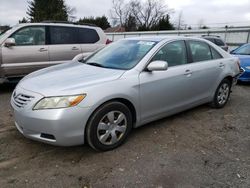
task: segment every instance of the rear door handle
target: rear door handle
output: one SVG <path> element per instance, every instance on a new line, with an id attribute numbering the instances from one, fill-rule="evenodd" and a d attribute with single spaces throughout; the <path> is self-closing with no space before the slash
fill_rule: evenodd
<path id="1" fill-rule="evenodd" d="M 184 75 L 188 76 L 188 77 L 192 75 L 192 71 L 188 70 L 186 70 L 184 74 Z"/>
<path id="2" fill-rule="evenodd" d="M 45 48 L 40 48 L 39 51 L 42 52 L 49 51 Z"/>
<path id="3" fill-rule="evenodd" d="M 79 48 L 78 48 L 74 46 L 73 48 L 72 46 L 72 50 L 79 50 Z"/>
<path id="4" fill-rule="evenodd" d="M 219 67 L 222 68 L 225 66 L 224 63 L 220 62 Z"/>

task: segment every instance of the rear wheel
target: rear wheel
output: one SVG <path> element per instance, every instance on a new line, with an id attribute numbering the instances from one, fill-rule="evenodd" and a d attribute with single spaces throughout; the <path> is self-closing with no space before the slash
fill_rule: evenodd
<path id="1" fill-rule="evenodd" d="M 113 149 L 121 145 L 126 139 L 132 127 L 132 116 L 129 108 L 125 105 L 119 102 L 109 102 L 97 109 L 91 117 L 86 128 L 87 140 L 90 146 L 96 150 L 105 151 Z"/>
<path id="2" fill-rule="evenodd" d="M 225 106 L 228 101 L 230 95 L 231 89 L 231 83 L 228 79 L 224 79 L 220 84 L 216 90 L 212 103 L 211 102 L 212 107 L 217 108 L 221 108 Z"/>

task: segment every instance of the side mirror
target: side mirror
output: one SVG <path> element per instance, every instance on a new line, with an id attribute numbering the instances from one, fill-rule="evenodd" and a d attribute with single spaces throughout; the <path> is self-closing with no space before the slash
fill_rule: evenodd
<path id="1" fill-rule="evenodd" d="M 73 61 L 84 61 L 86 58 L 92 54 L 92 52 L 85 52 L 87 53 L 82 53 L 75 56 L 72 60 Z"/>
<path id="2" fill-rule="evenodd" d="M 15 40 L 14 38 L 7 38 L 5 41 L 4 45 L 7 47 L 15 46 L 16 45 Z"/>
<path id="3" fill-rule="evenodd" d="M 147 70 L 150 71 L 164 71 L 168 69 L 168 63 L 166 61 L 162 61 L 156 60 L 158 61 L 154 61 L 148 64 L 150 65 L 147 66 Z"/>

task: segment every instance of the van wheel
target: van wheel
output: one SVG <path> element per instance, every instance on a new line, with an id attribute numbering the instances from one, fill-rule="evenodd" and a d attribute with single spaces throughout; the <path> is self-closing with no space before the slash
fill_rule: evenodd
<path id="1" fill-rule="evenodd" d="M 122 103 L 118 102 L 110 102 L 103 105 L 97 109 L 91 117 L 87 125 L 86 130 L 86 135 L 88 144 L 94 149 L 100 151 L 104 151 L 111 150 L 121 145 L 126 139 L 128 135 L 132 128 L 132 116 L 130 111 L 128 107 Z"/>
<path id="2" fill-rule="evenodd" d="M 231 89 L 231 83 L 228 79 L 224 79 L 220 84 L 216 90 L 213 100 L 211 104 L 212 107 L 217 108 L 221 108 L 225 106 L 228 101 L 230 95 Z"/>

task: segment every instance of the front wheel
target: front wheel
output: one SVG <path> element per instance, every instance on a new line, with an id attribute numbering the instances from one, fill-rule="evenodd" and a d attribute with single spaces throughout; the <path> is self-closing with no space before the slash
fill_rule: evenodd
<path id="1" fill-rule="evenodd" d="M 221 108 L 225 106 L 229 98 L 231 90 L 231 83 L 228 79 L 224 79 L 220 84 L 216 90 L 212 103 L 211 102 L 212 107 L 217 108 Z"/>
<path id="2" fill-rule="evenodd" d="M 110 102 L 103 105 L 97 109 L 91 117 L 86 128 L 86 132 L 87 140 L 90 146 L 96 150 L 105 151 L 113 149 L 119 146 L 124 142 L 132 128 L 132 116 L 129 108 L 125 105 L 119 102 Z"/>

